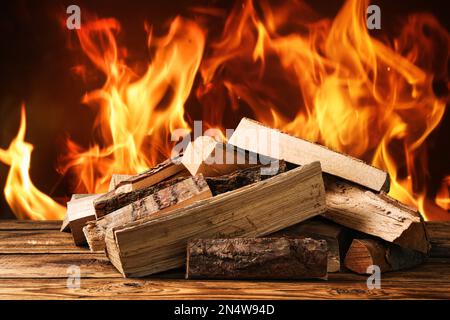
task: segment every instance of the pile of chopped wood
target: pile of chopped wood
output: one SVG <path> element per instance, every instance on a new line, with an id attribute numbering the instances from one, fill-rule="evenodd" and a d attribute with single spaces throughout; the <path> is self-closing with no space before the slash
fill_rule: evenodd
<path id="1" fill-rule="evenodd" d="M 371 272 L 370 266 L 377 265 L 382 272 L 402 269 L 415 266 L 423 262 L 430 250 L 423 221 L 418 212 L 389 197 L 389 177 L 387 173 L 356 159 L 264 126 L 244 117 L 226 145 L 204 135 L 190 143 L 182 155 L 168 160 L 145 172 L 134 176 L 116 174 L 111 180 L 110 189 L 106 194 L 92 195 L 74 195 L 67 205 L 67 216 L 61 230 L 70 230 L 77 245 L 89 244 L 91 251 L 104 251 L 114 266 L 126 277 L 139 277 L 185 266 L 187 278 L 262 279 L 283 279 L 326 278 L 328 273 L 348 269 L 361 274 Z"/>

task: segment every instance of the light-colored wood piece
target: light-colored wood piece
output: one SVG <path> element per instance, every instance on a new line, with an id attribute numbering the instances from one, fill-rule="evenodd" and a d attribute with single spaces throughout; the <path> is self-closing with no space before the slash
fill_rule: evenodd
<path id="1" fill-rule="evenodd" d="M 134 176 L 131 175 L 121 174 L 113 174 L 111 178 L 108 191 L 110 191 L 115 190 L 118 185 L 122 182 L 130 179 Z"/>
<path id="2" fill-rule="evenodd" d="M 86 243 L 86 239 L 83 232 L 83 228 L 87 222 L 95 220 L 94 200 L 101 196 L 101 194 L 96 195 L 91 195 L 71 200 L 67 204 L 67 214 L 70 228 L 74 241 L 76 245 L 82 245 Z"/>
<path id="3" fill-rule="evenodd" d="M 298 165 L 302 165 L 315 161 L 321 161 L 322 171 L 356 183 L 376 191 L 389 191 L 389 177 L 387 173 L 379 169 L 369 165 L 358 159 L 336 152 L 318 144 L 313 143 L 287 134 L 277 130 L 269 128 L 258 122 L 244 117 L 240 122 L 229 141 L 229 143 L 242 149 L 277 159 L 284 160 Z"/>
<path id="4" fill-rule="evenodd" d="M 356 185 L 327 176 L 329 177 L 324 177 L 326 189 L 326 198 L 328 210 L 322 215 L 337 223 L 352 229 L 374 236 L 378 237 L 406 248 L 419 251 L 425 253 L 429 252 L 429 244 L 423 220 L 418 211 L 402 204 L 384 193 L 378 194 L 363 189 Z"/>
<path id="5" fill-rule="evenodd" d="M 239 169 L 242 169 L 257 164 L 256 159 L 252 164 L 243 151 L 239 151 L 233 146 L 216 141 L 213 137 L 207 136 L 200 136 L 188 145 L 182 157 L 181 162 L 193 176 L 201 173 L 206 177 L 213 177 L 228 174 Z"/>

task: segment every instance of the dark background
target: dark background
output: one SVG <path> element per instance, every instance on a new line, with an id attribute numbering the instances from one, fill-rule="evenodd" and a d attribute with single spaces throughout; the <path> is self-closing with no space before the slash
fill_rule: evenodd
<path id="1" fill-rule="evenodd" d="M 103 80 L 86 84 L 70 72 L 71 67 L 81 62 L 83 56 L 77 49 L 71 48 L 67 29 L 61 27 L 61 17 L 65 17 L 66 8 L 72 4 L 77 4 L 84 10 L 95 13 L 100 17 L 115 17 L 121 22 L 124 36 L 120 38 L 121 44 L 132 49 L 131 57 L 136 58 L 146 58 L 146 34 L 142 25 L 146 20 L 157 28 L 178 14 L 189 14 L 188 9 L 193 6 L 210 6 L 230 9 L 235 1 L 178 0 L 150 1 L 103 1 L 99 0 L 79 1 L 46 0 L 42 1 L 21 0 L 2 2 L 2 8 L 0 12 L 0 148 L 6 148 L 17 133 L 20 120 L 20 107 L 23 101 L 26 105 L 27 121 L 26 140 L 36 146 L 32 156 L 31 179 L 39 189 L 55 198 L 63 200 L 70 192 L 66 182 L 55 171 L 58 153 L 67 135 L 82 145 L 90 140 L 86 129 L 90 127 L 94 114 L 93 110 L 80 107 L 81 96 L 88 90 L 99 87 Z M 382 32 L 395 35 L 398 24 L 405 20 L 409 13 L 420 12 L 430 12 L 449 30 L 449 22 L 447 1 L 413 0 L 401 1 L 372 1 L 381 7 L 382 15 Z M 450 153 L 448 145 L 450 133 L 450 116 L 447 108 L 445 118 L 429 139 L 431 166 L 431 175 L 441 179 L 445 174 L 449 174 Z M 305 1 L 323 16 L 333 17 L 344 1 Z M 3 189 L 9 167 L 0 162 L 0 218 L 13 217 L 3 196 Z M 436 90 L 443 94 L 447 93 L 446 82 L 436 84 Z M 217 29 L 220 30 L 222 21 L 217 21 Z"/>

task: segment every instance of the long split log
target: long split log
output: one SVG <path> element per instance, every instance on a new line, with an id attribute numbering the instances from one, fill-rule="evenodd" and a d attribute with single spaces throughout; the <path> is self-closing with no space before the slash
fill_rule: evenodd
<path id="1" fill-rule="evenodd" d="M 373 270 L 368 267 L 373 266 L 378 266 L 381 272 L 393 271 L 411 268 L 421 264 L 425 261 L 426 255 L 417 251 L 403 248 L 399 246 L 379 240 L 371 239 L 354 239 L 347 253 L 345 260 L 345 266 L 352 271 L 361 274 L 372 274 Z"/>
<path id="2" fill-rule="evenodd" d="M 328 209 L 323 216 L 339 224 L 358 231 L 371 235 L 379 237 L 385 240 L 399 245 L 403 247 L 422 252 L 427 253 L 429 249 L 429 245 L 426 232 L 422 218 L 417 211 L 399 202 L 383 193 L 377 194 L 350 183 L 335 178 L 330 176 L 324 176 L 326 191 L 326 200 Z"/>
<path id="3" fill-rule="evenodd" d="M 247 118 L 243 118 L 240 122 L 229 141 L 229 143 L 239 148 L 277 159 L 283 159 L 288 162 L 301 165 L 315 161 L 321 161 L 322 171 L 353 182 L 376 191 L 389 191 L 389 175 L 385 172 L 379 169 L 369 165 L 358 159 L 336 152 L 325 147 L 290 135 L 277 130 L 267 127 L 262 124 Z"/>
<path id="4" fill-rule="evenodd" d="M 238 238 L 236 239 L 197 239 L 189 242 L 187 248 L 186 279 L 193 279 L 307 279 L 312 278 L 327 279 L 327 243 L 323 240 L 283 238 Z"/>
<path id="5" fill-rule="evenodd" d="M 113 264 L 124 276 L 133 277 L 143 276 L 183 266 L 185 259 L 186 245 L 190 239 L 197 238 L 258 237 L 272 233 L 322 213 L 326 209 L 325 202 L 325 192 L 319 162 L 311 164 L 282 173 L 269 179 L 228 192 L 209 199 L 197 202 L 188 207 L 175 210 L 166 215 L 156 217 L 152 217 L 124 225 L 108 229 L 106 235 L 107 254 Z"/>

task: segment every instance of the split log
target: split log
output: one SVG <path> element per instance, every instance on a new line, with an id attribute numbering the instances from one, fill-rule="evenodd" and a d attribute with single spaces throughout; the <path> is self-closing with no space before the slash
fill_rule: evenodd
<path id="1" fill-rule="evenodd" d="M 160 182 L 171 178 L 180 177 L 186 177 L 190 174 L 186 169 L 181 163 L 181 155 L 169 159 L 146 171 L 121 182 L 116 186 L 116 193 L 125 192 L 129 192 L 141 189 L 147 187 L 152 186 Z"/>
<path id="2" fill-rule="evenodd" d="M 278 238 L 238 238 L 236 239 L 201 239 L 190 241 L 187 247 L 187 254 L 186 279 L 309 279 L 314 278 L 327 279 L 327 244 L 325 240 Z"/>
<path id="3" fill-rule="evenodd" d="M 134 176 L 131 175 L 121 174 L 113 174 L 111 178 L 108 191 L 112 191 L 115 190 L 118 185 L 122 182 L 130 179 Z"/>
<path id="4" fill-rule="evenodd" d="M 269 236 L 271 237 L 306 238 L 311 238 L 317 240 L 324 240 L 327 242 L 328 252 L 328 267 L 327 271 L 331 273 L 340 271 L 343 264 L 346 253 L 352 241 L 353 236 L 352 231 L 342 226 L 326 220 L 324 219 L 316 219 L 314 218 L 282 230 Z"/>
<path id="5" fill-rule="evenodd" d="M 69 218 L 67 213 L 67 211 L 64 219 L 61 225 L 60 231 L 63 232 L 70 232 L 69 221 L 70 223 Z M 92 196 L 89 194 L 73 194 L 70 201 L 83 198 L 88 196 Z"/>
<path id="6" fill-rule="evenodd" d="M 345 266 L 350 270 L 360 274 L 372 274 L 373 271 L 367 268 L 374 265 L 379 267 L 381 272 L 393 271 L 411 268 L 421 264 L 425 261 L 426 255 L 417 251 L 403 248 L 399 246 L 379 240 L 371 239 L 354 239 L 347 253 L 345 260 Z"/>
<path id="7" fill-rule="evenodd" d="M 377 194 L 350 183 L 328 176 L 324 176 L 326 191 L 326 200 L 328 209 L 323 216 L 339 224 L 358 231 L 374 236 L 378 237 L 406 248 L 419 251 L 425 253 L 429 252 L 429 245 L 423 220 L 418 211 L 400 203 L 394 199 L 383 193 Z"/>
<path id="8" fill-rule="evenodd" d="M 183 266 L 185 262 L 186 246 L 189 240 L 195 238 L 259 237 L 272 233 L 322 213 L 326 209 L 325 202 L 325 193 L 319 161 L 311 164 L 282 173 L 266 180 L 243 187 L 233 191 L 224 193 L 212 198 L 197 202 L 189 207 L 178 209 L 162 216 L 154 216 L 131 223 L 108 229 L 106 233 L 106 239 L 107 254 L 113 264 L 124 276 L 133 277 L 143 276 Z"/>
<path id="9" fill-rule="evenodd" d="M 118 192 L 115 190 L 109 192 L 100 197 L 94 201 L 94 206 L 95 210 L 96 218 L 99 219 L 115 211 L 132 203 L 133 202 L 138 201 L 148 196 L 182 181 L 186 179 L 183 177 L 178 177 L 172 179 L 160 182 L 154 185 L 139 189 L 134 191 L 122 192 Z"/>
<path id="10" fill-rule="evenodd" d="M 95 220 L 95 212 L 94 208 L 93 201 L 101 195 L 90 195 L 77 198 L 72 200 L 67 203 L 67 214 L 69 225 L 74 241 L 76 245 L 81 245 L 87 242 L 83 232 L 83 228 L 87 222 Z"/>
<path id="11" fill-rule="evenodd" d="M 430 255 L 432 257 L 441 257 L 446 258 L 450 257 L 450 221 L 427 221 L 425 224 L 431 246 Z"/>
<path id="12" fill-rule="evenodd" d="M 220 142 L 209 136 L 201 136 L 189 143 L 189 144 L 184 152 L 181 162 L 193 176 L 197 175 L 201 173 L 206 177 L 213 177 L 231 173 L 231 172 L 257 164 L 256 159 L 250 159 L 244 151 L 236 149 L 234 146 Z"/>
<path id="13" fill-rule="evenodd" d="M 376 191 L 389 191 L 389 177 L 387 173 L 379 169 L 369 165 L 358 159 L 331 150 L 325 147 L 287 134 L 277 130 L 269 128 L 260 123 L 247 118 L 243 118 L 230 139 L 229 143 L 242 149 L 277 159 L 281 159 L 298 165 L 302 165 L 315 161 L 321 161 L 322 171 L 356 183 Z"/>
<path id="14" fill-rule="evenodd" d="M 199 176 L 187 178 L 176 178 L 174 183 L 168 182 L 164 182 L 166 188 L 160 188 L 149 194 L 142 195 L 143 189 L 121 195 L 128 195 L 139 194 L 133 196 L 136 200 L 125 206 L 101 218 L 86 225 L 83 231 L 90 247 L 91 251 L 103 251 L 105 246 L 104 237 L 106 229 L 124 224 L 141 219 L 150 215 L 161 214 L 165 212 L 186 206 L 196 201 L 212 197 L 212 194 L 203 176 Z"/>

